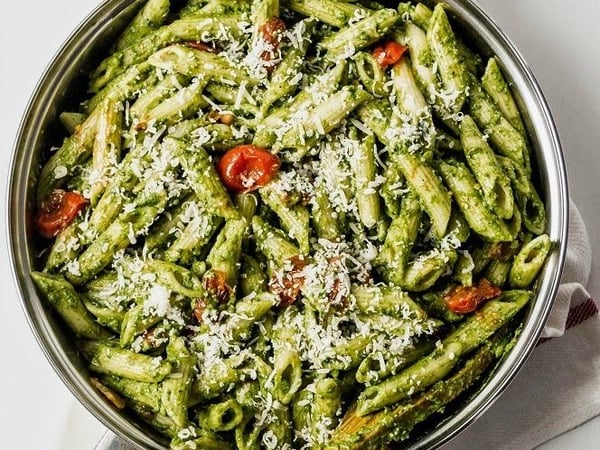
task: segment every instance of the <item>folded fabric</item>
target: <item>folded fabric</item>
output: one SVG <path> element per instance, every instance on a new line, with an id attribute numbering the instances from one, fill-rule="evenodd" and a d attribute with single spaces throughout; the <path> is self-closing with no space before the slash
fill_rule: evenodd
<path id="1" fill-rule="evenodd" d="M 572 202 L 570 206 L 569 238 L 566 262 L 557 299 L 543 333 L 541 342 L 525 365 L 508 388 L 482 417 L 461 434 L 444 446 L 444 450 L 469 450 L 473 449 L 516 450 L 531 449 L 575 427 L 600 414 L 600 318 L 598 314 L 598 306 L 585 290 L 591 267 L 591 252 L 586 230 L 577 208 Z"/>
<path id="2" fill-rule="evenodd" d="M 584 223 L 578 210 L 574 203 L 570 201 L 568 245 L 565 264 L 558 293 L 550 316 L 542 333 L 542 337 L 558 337 L 563 335 L 569 310 L 591 298 L 585 288 L 591 271 L 591 248 L 587 232 Z"/>

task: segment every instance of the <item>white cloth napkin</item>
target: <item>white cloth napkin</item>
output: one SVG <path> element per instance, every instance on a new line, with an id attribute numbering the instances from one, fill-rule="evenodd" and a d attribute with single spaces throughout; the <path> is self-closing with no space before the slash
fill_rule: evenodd
<path id="1" fill-rule="evenodd" d="M 585 289 L 591 267 L 591 251 L 585 226 L 575 205 L 570 203 L 569 238 L 566 262 L 557 299 L 542 336 L 559 338 L 540 343 L 510 386 L 482 417 L 461 434 L 443 447 L 444 450 L 518 450 L 531 449 L 575 427 L 600 414 L 600 320 L 597 307 Z"/>
<path id="2" fill-rule="evenodd" d="M 560 287 L 550 316 L 542 333 L 542 337 L 558 337 L 564 334 L 569 310 L 588 300 L 590 296 L 584 287 L 587 283 L 591 268 L 591 248 L 586 229 L 580 214 L 574 203 L 570 202 L 568 245 L 566 259 Z"/>

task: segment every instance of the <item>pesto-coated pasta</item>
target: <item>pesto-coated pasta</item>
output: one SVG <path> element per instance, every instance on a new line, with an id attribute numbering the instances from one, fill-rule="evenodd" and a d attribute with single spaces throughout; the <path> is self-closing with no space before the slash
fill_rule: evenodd
<path id="1" fill-rule="evenodd" d="M 499 61 L 493 56 L 485 69 L 440 3 L 432 9 L 420 3 L 345 2 L 333 0 L 148 0 L 89 77 L 91 98 L 75 99 L 82 105 L 60 115 L 68 134 L 59 149 L 44 160 L 37 184 L 37 229 L 49 242 L 32 277 L 40 293 L 73 336 L 99 390 L 167 437 L 172 449 L 369 449 L 408 439 L 416 425 L 470 389 L 476 389 L 518 334 L 522 310 L 534 295 L 536 280 L 553 245 L 547 232 L 544 197 L 537 183 L 526 128 Z"/>

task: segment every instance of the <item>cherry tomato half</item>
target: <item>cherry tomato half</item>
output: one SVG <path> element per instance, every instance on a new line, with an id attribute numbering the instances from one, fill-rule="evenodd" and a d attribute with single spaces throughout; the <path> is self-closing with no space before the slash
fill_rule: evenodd
<path id="1" fill-rule="evenodd" d="M 453 313 L 464 314 L 470 313 L 476 310 L 480 304 L 487 300 L 497 297 L 501 292 L 500 288 L 491 284 L 487 279 L 481 279 L 477 285 L 469 286 L 465 286 L 461 285 L 454 288 L 445 296 L 445 300 L 448 307 Z"/>
<path id="2" fill-rule="evenodd" d="M 36 226 L 37 230 L 43 237 L 52 238 L 57 235 L 73 221 L 79 212 L 88 202 L 81 194 L 74 192 L 70 192 L 59 189 L 55 189 L 50 194 L 41 204 L 36 220 Z"/>
<path id="3" fill-rule="evenodd" d="M 217 165 L 217 170 L 223 183 L 230 189 L 236 192 L 250 192 L 268 183 L 273 177 L 279 168 L 280 162 L 278 158 L 267 150 L 253 145 L 242 145 L 233 148 L 225 153 Z"/>
<path id="4" fill-rule="evenodd" d="M 373 55 L 376 60 L 381 67 L 385 69 L 399 61 L 408 48 L 394 41 L 384 41 L 373 50 Z"/>

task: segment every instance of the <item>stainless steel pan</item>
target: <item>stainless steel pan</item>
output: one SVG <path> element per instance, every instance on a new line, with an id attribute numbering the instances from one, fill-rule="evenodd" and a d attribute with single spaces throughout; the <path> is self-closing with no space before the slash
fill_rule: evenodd
<path id="1" fill-rule="evenodd" d="M 8 189 L 8 232 L 13 271 L 24 311 L 35 336 L 53 368 L 78 400 L 105 425 L 125 441 L 149 449 L 163 449 L 168 446 L 166 440 L 134 418 L 116 410 L 89 384 L 87 370 L 67 334 L 58 326 L 54 316 L 38 297 L 29 274 L 35 266 L 40 248 L 30 225 L 33 212 L 33 189 L 37 175 L 40 155 L 51 146 L 59 143 L 58 114 L 69 107 L 75 108 L 76 99 L 83 95 L 87 82 L 85 75 L 99 59 L 100 52 L 107 50 L 114 38 L 141 5 L 143 0 L 107 0 L 87 17 L 60 49 L 46 70 L 32 96 L 22 121 L 14 149 Z M 541 91 L 525 61 L 504 34 L 472 0 L 447 0 L 449 10 L 466 38 L 484 55 L 496 54 L 513 87 L 525 117 L 537 163 L 536 167 L 548 212 L 548 232 L 555 245 L 541 278 L 537 296 L 527 312 L 524 329 L 514 349 L 480 388 L 458 408 L 447 412 L 445 420 L 405 445 L 410 449 L 434 448 L 451 439 L 479 417 L 498 397 L 519 371 L 535 346 L 549 313 L 558 288 L 566 250 L 567 237 L 568 201 L 565 167 L 559 141 L 552 117 Z M 123 442 L 117 442 L 108 435 L 98 448 L 122 448 Z"/>

